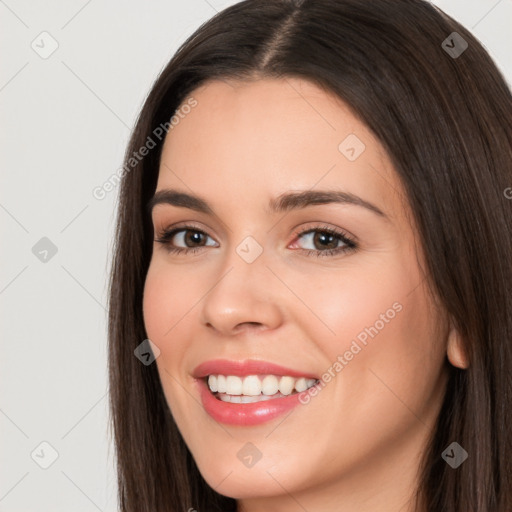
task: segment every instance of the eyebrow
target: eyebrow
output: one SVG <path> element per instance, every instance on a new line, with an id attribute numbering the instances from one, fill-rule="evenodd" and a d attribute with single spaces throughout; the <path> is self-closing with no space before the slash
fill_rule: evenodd
<path id="1" fill-rule="evenodd" d="M 330 190 L 306 190 L 297 192 L 288 192 L 270 200 L 268 206 L 267 213 L 274 213 L 287 212 L 292 210 L 304 208 L 310 206 L 328 204 L 348 204 L 362 207 L 374 213 L 383 218 L 388 219 L 387 215 L 378 207 L 354 194 L 342 191 Z M 188 193 L 173 189 L 163 189 L 156 192 L 147 204 L 147 210 L 151 214 L 155 206 L 159 204 L 168 204 L 178 207 L 187 208 L 198 212 L 210 215 L 215 215 L 207 201 L 200 197 Z"/>

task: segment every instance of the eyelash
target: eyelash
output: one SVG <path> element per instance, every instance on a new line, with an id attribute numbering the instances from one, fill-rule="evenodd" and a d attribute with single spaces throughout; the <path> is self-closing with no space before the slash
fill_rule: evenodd
<path id="1" fill-rule="evenodd" d="M 347 253 L 357 249 L 358 247 L 354 240 L 349 237 L 343 232 L 327 226 L 321 226 L 314 228 L 304 228 L 294 235 L 299 238 L 303 235 L 313 232 L 317 232 L 332 235 L 345 244 L 345 246 L 332 249 L 328 249 L 324 251 L 307 249 L 297 249 L 309 255 L 316 255 L 317 257 L 332 256 L 342 253 Z M 208 234 L 192 225 L 186 225 L 168 230 L 164 230 L 155 241 L 164 245 L 167 251 L 172 254 L 191 253 L 195 253 L 207 246 L 191 248 L 175 247 L 170 245 L 170 240 L 178 233 L 182 231 L 191 231 L 204 235 L 208 237 Z"/>

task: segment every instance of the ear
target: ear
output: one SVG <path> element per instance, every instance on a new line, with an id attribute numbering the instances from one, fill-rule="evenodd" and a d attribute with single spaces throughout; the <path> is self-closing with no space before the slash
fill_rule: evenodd
<path id="1" fill-rule="evenodd" d="M 448 337 L 447 348 L 447 356 L 449 361 L 452 365 L 461 369 L 467 369 L 469 365 L 467 354 L 461 337 L 459 332 L 454 325 L 452 320 L 450 318 L 450 329 Z"/>

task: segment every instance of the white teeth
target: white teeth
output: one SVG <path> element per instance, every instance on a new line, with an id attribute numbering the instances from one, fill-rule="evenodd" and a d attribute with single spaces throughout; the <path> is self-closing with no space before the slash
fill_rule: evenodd
<path id="1" fill-rule="evenodd" d="M 305 378 L 298 378 L 295 384 L 295 389 L 299 392 L 305 391 L 308 387 L 307 383 Z"/>
<path id="2" fill-rule="evenodd" d="M 295 380 L 293 377 L 286 376 L 282 376 L 279 382 L 279 390 L 282 394 L 287 395 L 291 394 L 294 388 L 296 378 Z"/>
<path id="3" fill-rule="evenodd" d="M 225 393 L 226 391 L 226 377 L 223 375 L 218 375 L 217 378 L 217 391 L 220 393 Z"/>
<path id="4" fill-rule="evenodd" d="M 218 391 L 217 382 L 217 377 L 214 375 L 210 375 L 208 378 L 208 383 L 209 387 L 212 392 L 216 392 Z"/>
<path id="5" fill-rule="evenodd" d="M 221 401 L 235 403 L 250 403 L 262 401 L 269 400 L 273 399 L 273 397 L 262 395 L 256 397 L 254 396 L 236 395 L 221 394 L 218 397 Z"/>
<path id="6" fill-rule="evenodd" d="M 277 377 L 273 375 L 268 375 L 263 378 L 262 384 L 262 394 L 269 396 L 273 395 L 278 392 L 279 388 L 279 381 Z"/>
<path id="7" fill-rule="evenodd" d="M 244 378 L 242 386 L 242 395 L 256 396 L 261 394 L 261 383 L 259 378 L 255 375 L 251 375 Z"/>
<path id="8" fill-rule="evenodd" d="M 242 388 L 243 384 L 241 378 L 237 376 L 233 376 L 229 375 L 231 376 L 226 376 L 226 393 L 232 395 L 241 395 L 242 393 Z"/>
<path id="9" fill-rule="evenodd" d="M 311 387 L 317 382 L 316 379 L 296 378 L 289 376 L 263 375 L 251 375 L 244 377 L 229 375 L 210 375 L 208 378 L 208 387 L 212 393 L 219 393 L 218 398 L 224 401 L 236 403 L 246 403 L 289 395 L 294 391 L 301 392 Z"/>

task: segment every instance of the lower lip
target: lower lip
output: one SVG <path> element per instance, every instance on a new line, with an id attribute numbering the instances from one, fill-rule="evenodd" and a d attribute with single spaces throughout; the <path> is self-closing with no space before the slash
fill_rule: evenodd
<path id="1" fill-rule="evenodd" d="M 200 394 L 202 403 L 205 410 L 212 418 L 218 422 L 226 424 L 245 426 L 251 426 L 261 424 L 271 420 L 287 412 L 300 404 L 299 397 L 300 393 L 296 393 L 285 397 L 271 399 L 259 402 L 247 403 L 236 403 L 224 402 L 216 398 L 209 389 L 204 379 L 196 379 L 200 389 Z"/>

